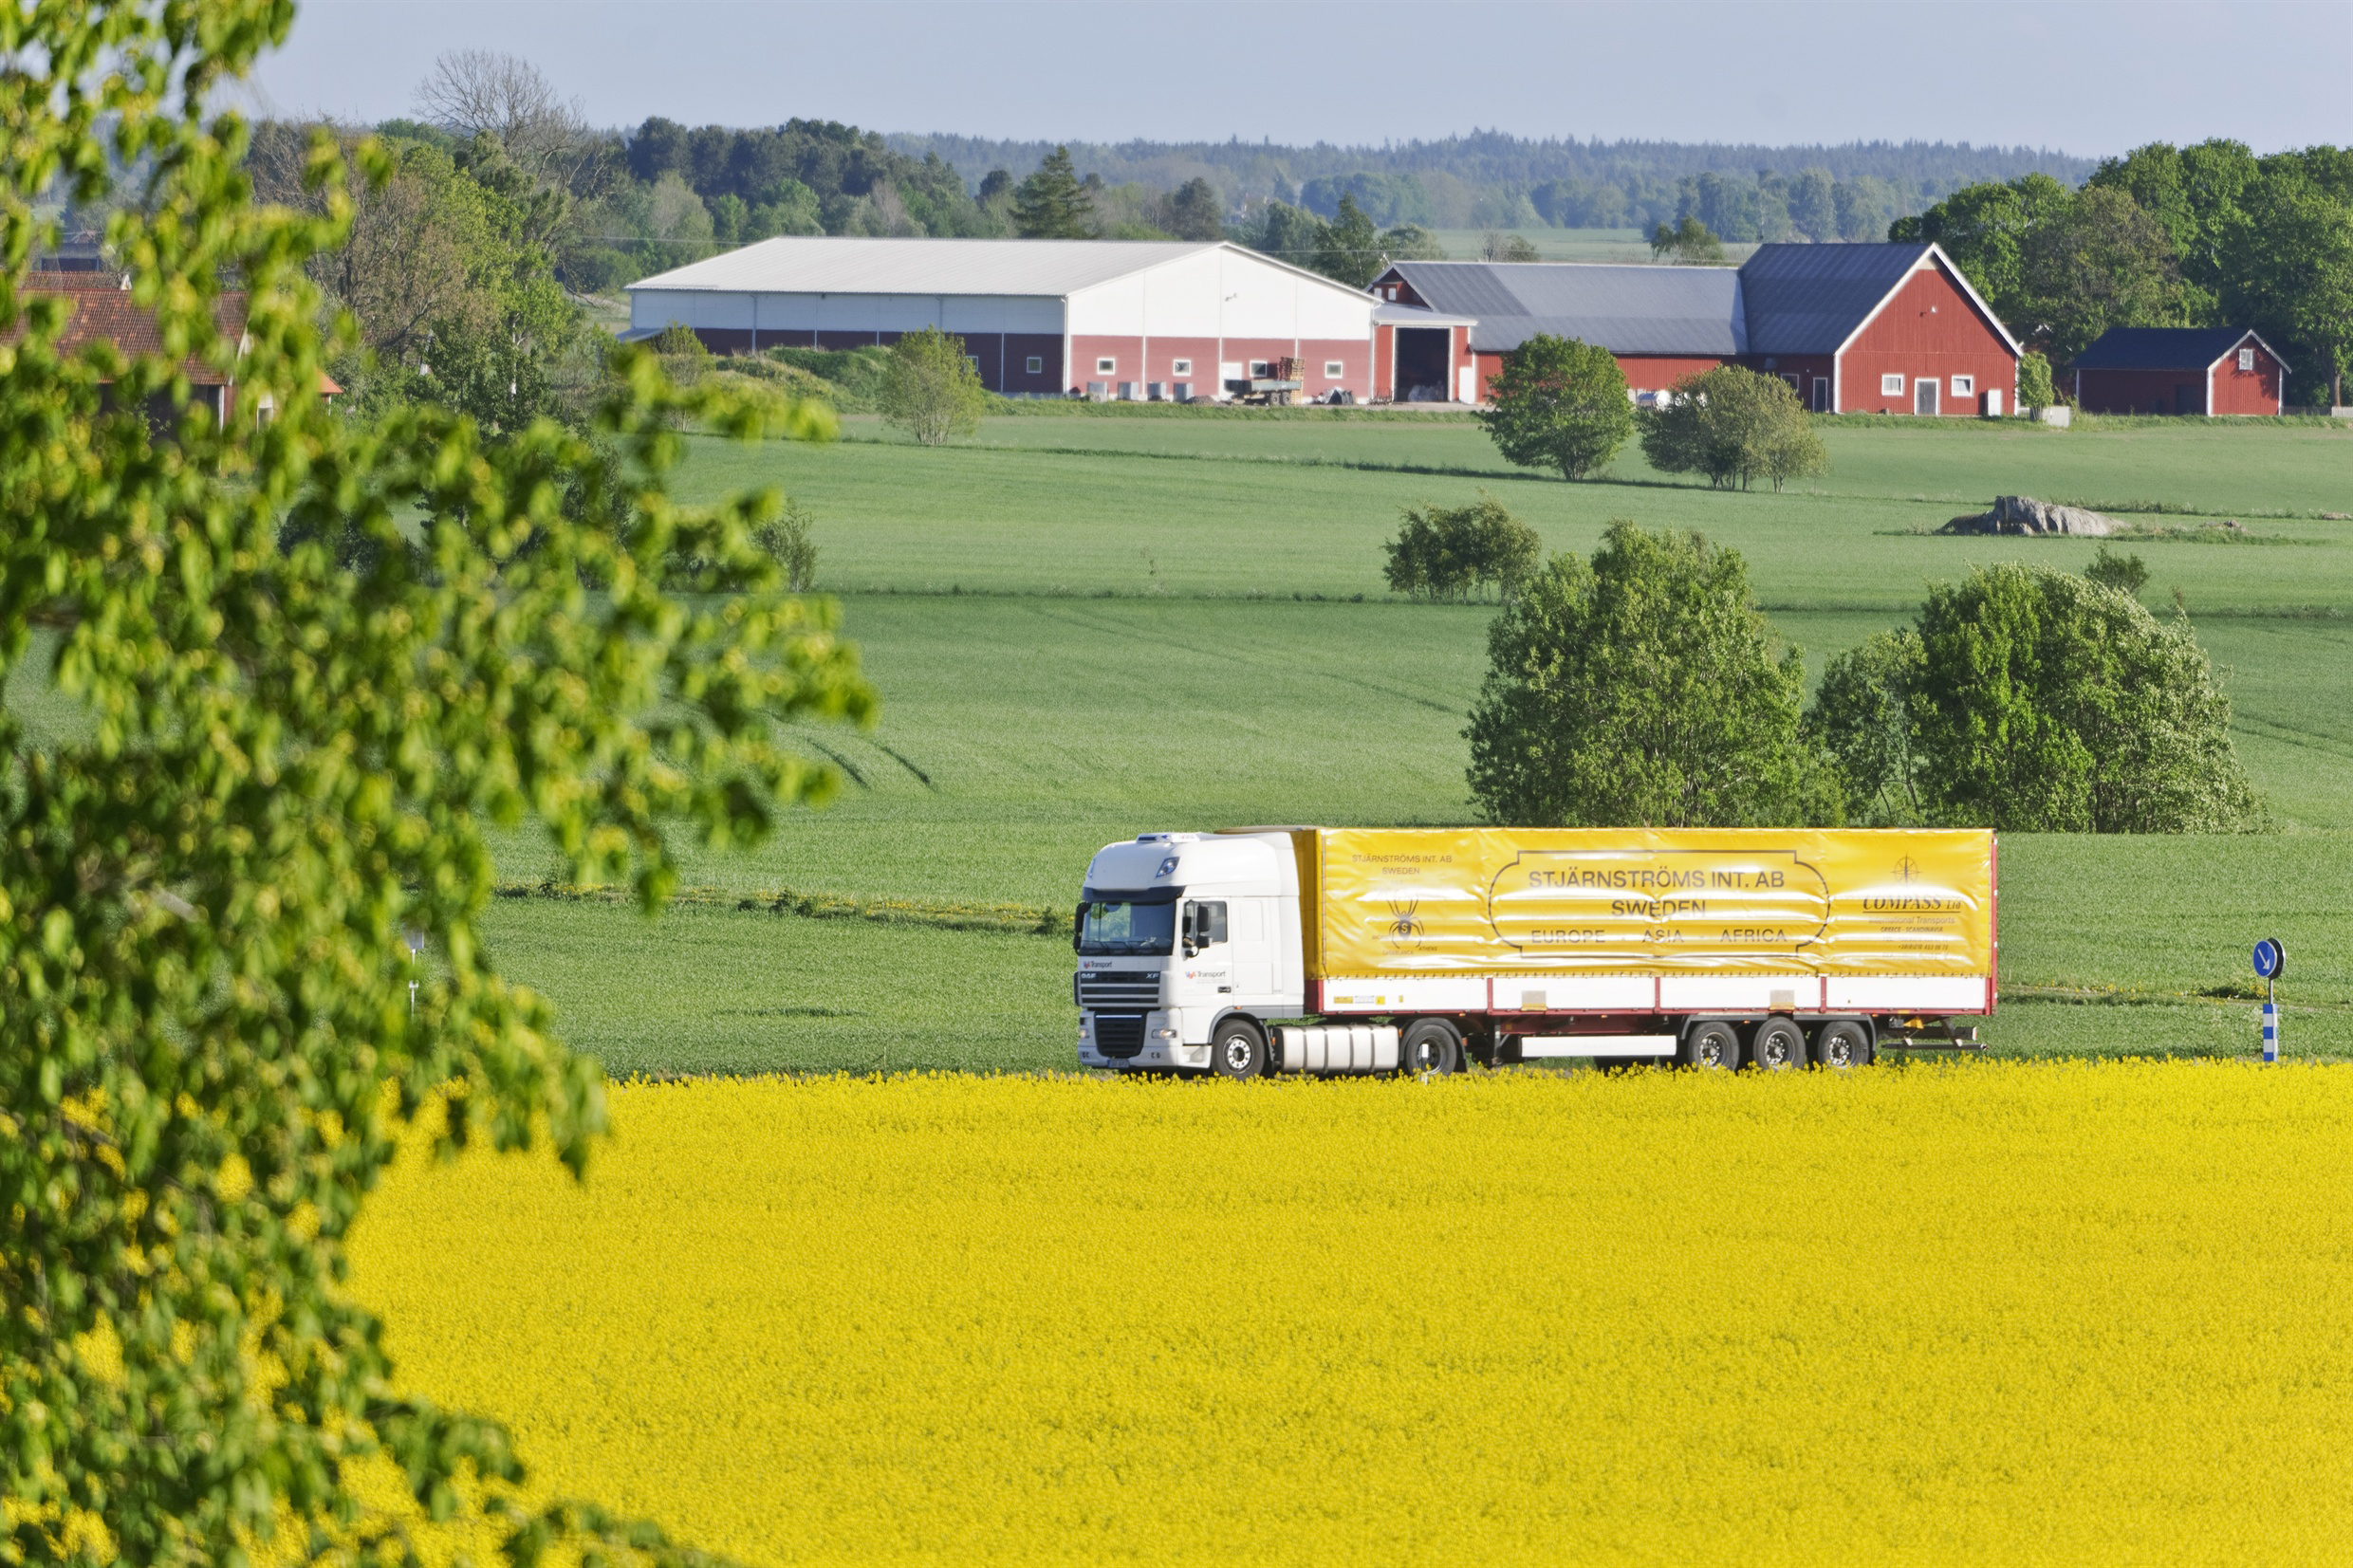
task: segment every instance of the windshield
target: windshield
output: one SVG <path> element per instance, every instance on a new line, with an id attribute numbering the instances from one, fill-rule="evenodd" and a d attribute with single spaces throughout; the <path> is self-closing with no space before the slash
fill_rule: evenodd
<path id="1" fill-rule="evenodd" d="M 1088 954 L 1142 954 L 1168 955 L 1173 950 L 1176 907 L 1174 902 L 1141 903 L 1098 901 L 1079 906 L 1078 951 Z"/>

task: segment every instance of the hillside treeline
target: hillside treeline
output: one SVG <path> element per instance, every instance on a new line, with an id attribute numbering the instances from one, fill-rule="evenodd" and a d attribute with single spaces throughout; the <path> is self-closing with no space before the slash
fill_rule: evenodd
<path id="1" fill-rule="evenodd" d="M 1829 238 L 1882 235 L 1886 224 L 1967 185 L 2039 173 L 2074 184 L 2090 173 L 2092 161 L 2045 150 L 1915 142 L 1783 147 L 1639 141 L 1538 140 L 1481 131 L 1468 136 L 1379 147 L 1297 146 L 1240 142 L 1069 144 L 1070 156 L 1107 183 L 1171 191 L 1195 178 L 1207 180 L 1233 210 L 1270 199 L 1295 203 L 1329 220 L 1344 193 L 1378 225 L 1443 229 L 1536 227 L 1651 229 L 1694 214 L 1725 239 Z M 888 144 L 908 156 L 937 157 L 974 183 L 993 168 L 1031 169 L 1053 148 L 1049 143 L 931 135 L 889 137 Z M 1789 215 L 1788 187 L 1809 173 L 1840 188 L 1852 234 L 1816 233 Z"/>
<path id="2" fill-rule="evenodd" d="M 2292 370 L 2289 402 L 2344 404 L 2343 381 L 2353 366 L 2353 150 L 2324 146 L 2260 157 L 2239 142 L 2217 139 L 2184 148 L 2155 142 L 2102 163 L 2079 191 L 2038 174 L 1970 186 L 1893 227 L 1890 237 L 1940 243 L 2016 335 L 2061 365 L 2112 326 L 2251 326 L 2287 359 Z"/>

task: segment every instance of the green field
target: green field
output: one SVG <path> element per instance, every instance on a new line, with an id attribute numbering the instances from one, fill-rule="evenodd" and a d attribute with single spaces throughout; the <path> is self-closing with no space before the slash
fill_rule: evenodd
<path id="1" fill-rule="evenodd" d="M 1507 468 L 1468 420 L 1314 413 L 1239 416 L 1005 417 L 946 451 L 914 448 L 858 419 L 833 446 L 697 444 L 686 488 L 703 497 L 752 484 L 788 489 L 819 516 L 820 584 L 839 596 L 884 705 L 875 730 L 806 732 L 850 782 L 832 809 L 789 817 L 776 840 L 749 856 L 685 852 L 687 881 L 726 896 L 650 924 L 614 905 L 515 897 L 493 907 L 488 931 L 510 972 L 552 996 L 568 1035 L 620 1072 L 1070 1065 L 1067 946 L 1052 937 L 936 928 L 919 917 L 975 904 L 1065 908 L 1094 848 L 1139 831 L 1258 822 L 1445 823 L 1468 819 L 1461 728 L 1484 670 L 1485 608 L 1410 605 L 1385 596 L 1379 547 L 1403 506 L 1492 490 L 1561 549 L 1588 550 L 1610 517 L 1699 528 L 1743 551 L 1774 625 L 1819 661 L 1911 614 L 1929 582 L 2004 557 L 2081 566 L 2090 544 L 1930 537 L 1918 531 L 2003 492 L 2168 508 L 2134 520 L 2174 526 L 2238 517 L 2255 543 L 2135 543 L 2153 573 L 2147 598 L 2168 611 L 2177 586 L 2229 682 L 2240 751 L 2285 831 L 2229 839 L 2004 839 L 2002 853 L 2003 1009 L 1989 1033 L 2003 1050 L 2248 1050 L 2247 947 L 2271 933 L 2292 947 L 2290 1046 L 2353 1052 L 2353 525 L 2320 515 L 2353 511 L 2353 433 L 2340 426 L 2102 420 L 2064 433 L 2010 424 L 1832 421 L 1832 471 L 1804 493 L 1730 493 L 1666 480 L 1621 457 L 1610 482 L 1572 486 Z M 908 902 L 911 924 L 734 911 L 726 901 L 783 890 Z M 521 832 L 499 840 L 502 876 L 525 884 L 564 875 L 543 843 Z M 71 723 L 28 670 L 9 699 L 48 729 Z"/>

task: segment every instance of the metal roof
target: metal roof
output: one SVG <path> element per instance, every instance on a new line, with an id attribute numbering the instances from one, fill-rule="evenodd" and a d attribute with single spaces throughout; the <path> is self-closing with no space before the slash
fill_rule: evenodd
<path id="1" fill-rule="evenodd" d="M 1835 244 L 1827 245 L 1776 243 L 1761 246 L 1740 268 L 1752 354 L 1826 354 L 1835 353 L 1933 249 L 1925 243 Z"/>
<path id="2" fill-rule="evenodd" d="M 1353 294 L 1355 289 L 1265 255 L 1221 243 L 1083 240 L 786 236 L 768 239 L 633 283 L 628 288 L 750 293 L 957 295 L 1058 297 L 1188 257 L 1221 249 Z"/>
<path id="3" fill-rule="evenodd" d="M 1480 353 L 1507 353 L 1540 332 L 1575 339 L 1622 354 L 1727 356 L 1744 353 L 1739 273 L 1736 268 L 1558 263 L 1413 262 L 1399 262 L 1392 267 L 1435 311 L 1476 318 L 1472 345 Z"/>
<path id="4" fill-rule="evenodd" d="M 2196 371 L 2201 374 L 2251 337 L 2277 360 L 2279 357 L 2251 329 L 2239 327 L 2192 328 L 2154 328 L 2119 327 L 2110 329 L 2072 360 L 2072 369 Z"/>

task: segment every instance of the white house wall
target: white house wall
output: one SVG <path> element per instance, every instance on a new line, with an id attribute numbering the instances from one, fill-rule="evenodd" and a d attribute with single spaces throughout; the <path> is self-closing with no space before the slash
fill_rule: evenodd
<path id="1" fill-rule="evenodd" d="M 1363 341 L 1370 338 L 1371 312 L 1379 301 L 1229 250 L 1210 250 L 1079 290 L 1070 296 L 1070 331 L 1074 334 L 1171 338 L 1231 338 Z"/>
<path id="2" fill-rule="evenodd" d="M 931 296 L 773 293 L 750 294 L 699 290 L 640 291 L 632 295 L 632 327 L 658 329 L 675 321 L 691 327 L 724 330 L 871 332 L 898 333 L 936 326 L 954 333 L 1060 334 L 1063 326 L 1060 300 L 1004 296 Z"/>

